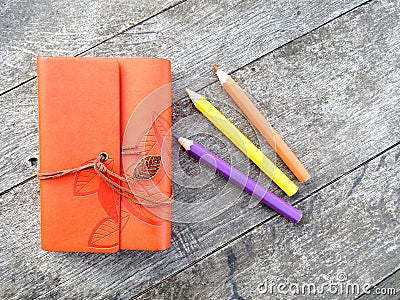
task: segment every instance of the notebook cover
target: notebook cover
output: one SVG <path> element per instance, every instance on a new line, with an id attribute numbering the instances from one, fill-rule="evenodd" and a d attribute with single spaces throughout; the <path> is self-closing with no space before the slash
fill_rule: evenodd
<path id="1" fill-rule="evenodd" d="M 137 145 L 141 154 L 122 156 L 121 174 L 132 177 L 138 165 L 148 157 L 161 157 L 161 162 L 158 166 L 156 175 L 150 179 L 137 180 L 130 187 L 132 191 L 159 201 L 166 201 L 172 196 L 171 179 L 171 127 L 172 111 L 171 80 L 171 65 L 169 60 L 154 58 L 117 58 L 120 65 L 121 83 L 121 140 L 124 145 Z M 120 249 L 135 250 L 162 250 L 170 247 L 171 223 L 171 205 L 152 208 L 148 208 L 133 203 L 122 197 L 121 206 L 123 212 L 129 212 L 129 218 L 121 233 Z"/>
<path id="2" fill-rule="evenodd" d="M 115 171 L 120 169 L 120 122 L 119 67 L 117 61 L 91 58 L 73 58 L 59 57 L 57 58 L 38 58 L 39 130 L 40 172 L 50 172 L 78 167 L 96 158 L 101 151 L 107 152 L 111 158 L 106 162 L 107 167 Z M 119 248 L 120 204 L 119 195 L 113 192 L 97 175 L 92 169 L 54 179 L 40 180 L 41 204 L 41 239 L 42 249 L 50 251 L 75 252 L 116 252 Z"/>
<path id="3" fill-rule="evenodd" d="M 58 57 L 58 58 L 38 58 L 39 122 L 40 163 L 40 172 L 50 172 L 77 167 L 91 161 L 103 150 L 111 156 L 106 164 L 109 169 L 124 176 L 133 178 L 144 162 L 154 162 L 158 163 L 153 177 L 134 180 L 129 187 L 132 191 L 159 201 L 167 201 L 172 194 L 171 183 L 171 139 L 170 135 L 171 121 L 171 69 L 169 60 L 150 58 L 120 59 Z M 54 179 L 41 180 L 41 227 L 42 249 L 52 251 L 115 252 L 119 249 L 144 250 L 163 250 L 170 246 L 170 221 L 171 209 L 170 205 L 153 208 L 148 208 L 135 204 L 113 192 L 96 174 L 92 169 Z M 139 154 L 121 157 L 120 146 L 138 144 Z"/>

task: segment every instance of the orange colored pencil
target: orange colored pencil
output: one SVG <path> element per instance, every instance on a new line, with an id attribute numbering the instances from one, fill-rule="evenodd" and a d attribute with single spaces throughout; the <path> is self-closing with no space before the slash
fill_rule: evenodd
<path id="1" fill-rule="evenodd" d="M 221 84 L 224 89 L 231 97 L 239 107 L 263 136 L 300 182 L 305 182 L 311 177 L 310 175 L 300 161 L 276 131 L 267 120 L 237 83 L 226 73 L 214 65 L 212 65 Z"/>

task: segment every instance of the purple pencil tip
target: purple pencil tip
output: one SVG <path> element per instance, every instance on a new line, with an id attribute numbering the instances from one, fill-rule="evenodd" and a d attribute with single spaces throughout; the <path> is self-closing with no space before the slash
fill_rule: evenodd
<path id="1" fill-rule="evenodd" d="M 176 137 L 177 141 L 180 137 L 177 135 L 176 134 L 172 134 L 175 139 Z"/>

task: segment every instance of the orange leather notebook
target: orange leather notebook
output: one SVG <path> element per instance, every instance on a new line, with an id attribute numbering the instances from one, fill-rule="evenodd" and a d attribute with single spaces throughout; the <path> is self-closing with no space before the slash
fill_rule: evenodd
<path id="1" fill-rule="evenodd" d="M 101 152 L 106 152 L 109 157 L 104 163 L 108 170 L 131 180 L 125 186 L 137 195 L 160 202 L 172 196 L 171 179 L 171 61 L 154 58 L 85 58 L 56 57 L 52 58 L 38 58 L 39 130 L 40 174 L 75 168 L 93 162 Z M 41 242 L 43 250 L 69 252 L 115 252 L 120 249 L 141 250 L 163 250 L 170 246 L 170 222 L 171 206 L 146 207 L 129 200 L 113 190 L 97 174 L 92 168 L 59 177 L 40 181 L 41 205 Z"/>

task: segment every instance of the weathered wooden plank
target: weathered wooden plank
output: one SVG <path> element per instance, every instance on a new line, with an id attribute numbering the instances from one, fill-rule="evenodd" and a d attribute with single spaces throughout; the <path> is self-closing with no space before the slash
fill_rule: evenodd
<path id="1" fill-rule="evenodd" d="M 398 19 L 397 6 L 388 2 L 376 1 L 358 9 L 259 60 L 234 74 L 238 81 L 255 96 L 262 110 L 266 113 L 314 175 L 312 181 L 301 186 L 300 193 L 289 201 L 296 201 L 317 190 L 398 141 L 399 93 L 397 66 L 399 55 L 396 50 L 399 42 L 394 36 L 398 31 Z M 92 297 L 131 296 L 155 284 L 172 273 L 185 268 L 275 214 L 260 204 L 253 208 L 254 203 L 247 196 L 236 200 L 216 217 L 203 222 L 188 224 L 177 222 L 173 224 L 173 242 L 170 250 L 158 253 L 132 252 L 122 252 L 111 256 L 98 255 L 45 253 L 39 250 L 37 234 L 30 241 L 24 238 L 24 229 L 38 231 L 38 184 L 33 180 L 2 196 L 5 217 L 0 218 L 7 221 L 1 227 L 6 228 L 3 240 L 7 242 L 7 248 L 0 251 L 1 268 L 7 271 L 0 279 L 12 289 L 17 290 L 29 282 L 30 289 L 20 291 L 21 296 L 30 294 L 60 297 Z M 259 172 L 191 107 L 188 99 L 174 102 L 175 129 L 178 133 L 187 134 L 193 127 L 189 121 L 196 120 L 199 134 L 198 139 L 205 145 L 226 158 L 230 158 L 233 164 L 243 170 L 248 170 L 253 177 L 258 177 Z M 238 190 L 208 172 L 184 184 L 211 178 L 203 188 L 188 188 L 175 182 L 176 202 L 191 201 L 203 204 L 205 199 L 215 195 L 213 206 L 225 204 L 227 200 L 221 192 L 221 187 L 225 187 L 224 194 L 238 196 Z M 238 112 L 226 104 L 228 100 L 218 85 L 214 84 L 201 91 L 223 101 L 217 105 L 226 112 L 230 109 L 232 118 L 239 126 L 244 127 Z M 189 174 L 196 175 L 201 170 L 185 155 L 180 163 Z M 296 228 L 280 218 L 273 220 L 281 224 L 275 232 L 284 226 L 283 234 Z M 201 210 L 201 204 L 194 210 L 196 218 L 210 215 L 215 210 Z M 257 137 L 250 126 L 245 131 L 254 141 Z M 357 189 L 356 184 L 353 189 L 346 190 L 351 200 Z M 182 218 L 181 203 L 173 209 Z M 382 180 L 389 179 L 390 173 L 383 173 Z M 286 120 L 286 113 L 294 118 L 294 122 Z M 180 173 L 175 160 L 174 175 Z M 260 175 L 260 182 L 269 183 L 264 176 Z M 27 206 L 20 210 L 21 202 L 27 201 Z M 206 132 L 215 139 L 204 139 Z M 255 78 L 270 85 L 264 87 Z M 225 144 L 225 149 L 218 149 L 219 144 Z M 357 58 L 351 68 L 350 60 Z M 8 252 L 15 258 L 15 266 Z M 382 155 L 381 166 L 386 165 Z M 10 224 L 19 224 L 16 230 Z M 48 279 L 44 282 L 40 276 L 44 276 Z M 176 147 L 173 155 L 178 157 Z M 202 191 L 210 191 L 208 196 Z"/>
<path id="2" fill-rule="evenodd" d="M 210 71 L 211 62 L 221 62 L 228 72 L 248 63 L 264 54 L 305 33 L 363 2 L 359 0 L 348 1 L 340 0 L 335 1 L 321 0 L 311 3 L 307 1 L 296 2 L 252 1 L 223 1 L 218 3 L 209 0 L 207 1 L 187 2 L 149 20 L 116 38 L 90 51 L 85 55 L 100 56 L 153 56 L 169 58 L 173 62 L 174 92 L 174 99 L 182 99 L 184 87 L 189 86 L 196 89 L 206 86 L 211 80 L 215 81 L 215 77 Z M 0 97 L 3 113 L 0 118 L 2 126 L 0 142 L 4 145 L 0 150 L 0 168 L 1 172 L 0 193 L 35 174 L 36 168 L 32 168 L 27 160 L 32 157 L 37 157 L 37 114 L 35 82 L 31 82 Z"/>
<path id="3" fill-rule="evenodd" d="M 0 8 L 0 26 L 1 30 L 0 41 L 0 55 L 2 59 L 0 63 L 0 94 L 35 76 L 36 70 L 36 56 L 71 55 L 76 55 L 92 47 L 137 23 L 181 2 L 177 0 L 155 0 L 143 2 L 126 0 L 122 1 L 77 1 L 73 2 L 64 0 L 52 1 L 2 1 Z"/>
<path id="4" fill-rule="evenodd" d="M 367 289 L 400 267 L 400 235 L 399 168 L 400 145 L 364 165 L 300 203 L 299 208 L 305 212 L 302 222 L 297 225 L 290 225 L 281 218 L 275 218 L 251 231 L 239 239 L 181 273 L 170 278 L 138 299 L 298 299 L 301 295 L 306 299 L 354 299 L 363 289 Z"/>
<path id="5" fill-rule="evenodd" d="M 37 80 L 26 83 L 23 87 L 18 88 L 3 96 L 0 96 L 0 106 L 4 110 L 0 117 L 0 139 L 1 143 L 0 154 L 0 193 L 36 174 L 37 170 L 38 149 L 37 98 Z"/>
<path id="6" fill-rule="evenodd" d="M 366 300 L 371 300 L 376 299 L 379 295 L 379 299 L 393 299 L 396 297 L 398 298 L 400 294 L 400 270 L 399 270 L 382 282 L 376 285 L 360 297 L 359 299 Z"/>
<path id="7" fill-rule="evenodd" d="M 321 284 L 335 279 L 339 271 L 347 276 L 354 283 L 372 285 L 392 269 L 399 267 L 399 212 L 398 191 L 400 146 L 397 147 L 354 171 L 327 188 L 311 196 L 299 206 L 306 213 L 300 225 L 291 225 L 281 218 L 275 218 L 184 272 L 168 280 L 142 298 L 160 299 L 164 298 L 185 299 L 198 292 L 202 298 L 208 298 L 207 291 L 217 299 L 226 298 L 225 292 L 236 286 L 237 294 L 243 297 L 259 295 L 257 289 L 264 280 L 276 283 L 281 278 L 287 278 L 289 282 L 296 284 L 310 283 Z M 18 297 L 37 296 L 65 280 L 73 280 L 72 275 L 79 269 L 85 282 L 75 282 L 76 288 L 69 291 L 70 295 L 100 296 L 105 298 L 104 291 L 108 297 L 120 294 L 125 297 L 129 292 L 116 285 L 112 291 L 107 291 L 107 285 L 102 287 L 96 285 L 94 276 L 102 277 L 102 285 L 120 275 L 119 270 L 123 269 L 131 274 L 134 280 L 140 280 L 136 277 L 137 265 L 128 258 L 133 256 L 150 264 L 154 258 L 151 253 L 125 252 L 112 256 L 103 255 L 47 253 L 38 250 L 39 237 L 37 221 L 39 217 L 37 181 L 31 181 L 2 197 L 1 224 L 3 230 L 0 235 L 2 244 L 15 243 L 13 247 L 2 247 L 0 251 L 1 261 L 0 289 L 2 297 L 9 298 L 17 293 Z M 103 264 L 104 260 L 110 260 L 109 265 L 118 275 L 110 274 Z M 59 292 L 53 291 L 52 297 L 65 296 L 65 291 Z M 150 280 L 154 275 L 149 273 L 146 279 Z M 13 208 L 14 214 L 4 213 Z M 35 191 L 33 195 L 24 191 Z"/>
<path id="8" fill-rule="evenodd" d="M 89 51 L 84 55 L 105 56 L 147 56 L 166 57 L 172 61 L 175 87 L 175 99 L 179 99 L 185 96 L 184 89 L 189 84 L 193 90 L 203 88 L 206 83 L 215 81 L 215 77 L 210 71 L 211 63 L 223 64 L 226 71 L 231 72 L 296 38 L 312 30 L 367 1 L 357 0 L 348 1 L 338 0 L 334 1 L 320 0 L 311 2 L 307 1 L 272 1 L 268 0 L 248 1 L 237 0 L 217 2 L 210 0 L 205 1 L 189 1 L 162 14 Z"/>

